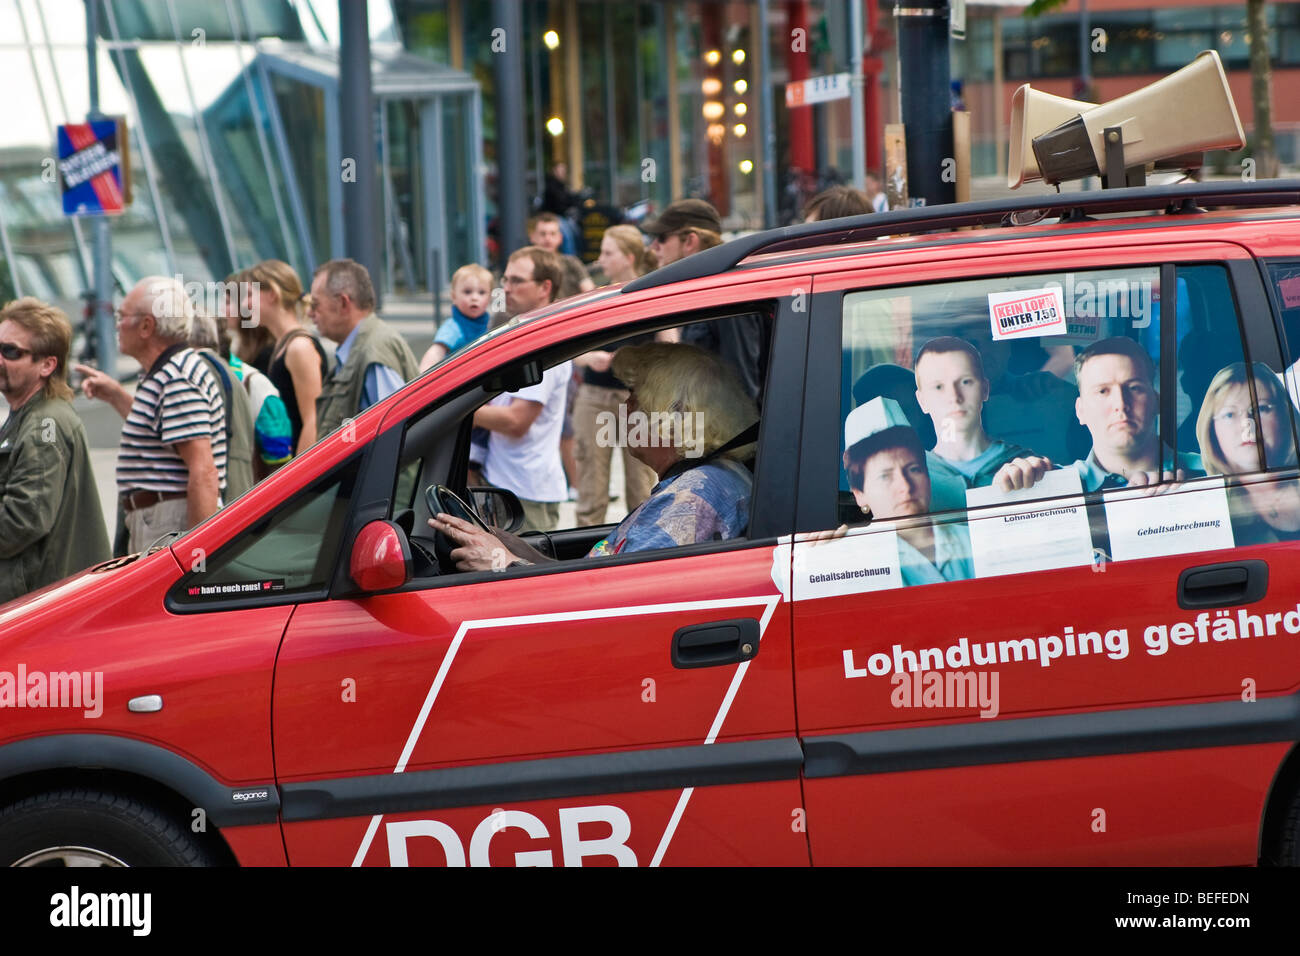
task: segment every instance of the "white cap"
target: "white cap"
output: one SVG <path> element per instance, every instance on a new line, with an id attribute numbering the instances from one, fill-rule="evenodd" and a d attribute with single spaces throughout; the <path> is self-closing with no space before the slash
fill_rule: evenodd
<path id="1" fill-rule="evenodd" d="M 884 396 L 878 396 L 852 410 L 845 421 L 845 449 L 851 448 L 860 441 L 893 427 L 901 426 L 912 427 L 897 401 Z"/>

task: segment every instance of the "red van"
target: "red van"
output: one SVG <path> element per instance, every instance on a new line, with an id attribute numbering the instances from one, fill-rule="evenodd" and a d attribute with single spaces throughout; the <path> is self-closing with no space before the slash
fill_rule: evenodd
<path id="1" fill-rule="evenodd" d="M 1153 187 L 934 207 L 796 226 L 737 239 L 627 284 L 567 301 L 480 339 L 339 430 L 204 523 L 156 552 L 115 560 L 0 608 L 0 863 L 35 865 L 1255 864 L 1300 862 L 1300 485 L 1295 427 L 1300 329 L 1300 181 Z M 762 369 L 749 527 L 739 539 L 587 558 L 610 525 L 524 536 L 557 563 L 458 573 L 429 527 L 428 488 L 466 489 L 472 412 L 578 354 L 630 336 L 694 323 L 744 323 Z"/>

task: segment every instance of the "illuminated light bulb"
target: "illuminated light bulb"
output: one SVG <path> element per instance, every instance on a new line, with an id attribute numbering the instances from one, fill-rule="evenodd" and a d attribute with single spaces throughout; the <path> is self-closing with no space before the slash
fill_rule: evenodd
<path id="1" fill-rule="evenodd" d="M 706 52 L 704 56 L 705 62 L 711 66 L 716 65 L 720 62 L 721 54 L 719 50 L 713 49 Z"/>
<path id="2" fill-rule="evenodd" d="M 736 93 L 743 95 L 747 90 L 747 82 L 743 79 L 738 79 L 734 82 L 733 87 Z"/>
<path id="3" fill-rule="evenodd" d="M 551 117 L 546 124 L 546 128 L 552 136 L 557 137 L 561 135 L 564 131 L 564 123 L 562 119 L 558 117 Z"/>
<path id="4" fill-rule="evenodd" d="M 733 133 L 737 138 L 744 137 L 747 131 L 747 126 L 743 123 L 737 123 L 733 128 Z"/>
<path id="5" fill-rule="evenodd" d="M 748 175 L 752 172 L 754 164 L 750 159 L 743 159 L 738 165 L 739 170 L 744 174 Z"/>
<path id="6" fill-rule="evenodd" d="M 543 42 L 549 50 L 556 50 L 560 44 L 560 38 L 558 32 L 554 30 L 548 30 L 543 35 Z"/>
<path id="7" fill-rule="evenodd" d="M 739 65 L 744 63 L 746 56 L 744 49 L 735 49 L 732 54 L 732 59 L 735 64 Z"/>
<path id="8" fill-rule="evenodd" d="M 737 117 L 742 117 L 746 115 L 747 111 L 747 105 L 743 102 L 737 102 L 734 106 L 734 112 Z"/>
<path id="9" fill-rule="evenodd" d="M 701 87 L 702 93 L 707 96 L 716 96 L 722 92 L 722 81 L 716 77 L 706 77 L 702 82 Z"/>
<path id="10" fill-rule="evenodd" d="M 702 108 L 702 114 L 707 121 L 715 122 L 721 118 L 725 112 L 725 107 L 721 102 L 714 100 L 704 101 Z"/>

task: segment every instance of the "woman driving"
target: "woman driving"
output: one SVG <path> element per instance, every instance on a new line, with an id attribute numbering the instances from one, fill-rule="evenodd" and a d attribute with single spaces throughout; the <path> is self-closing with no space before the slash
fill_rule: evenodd
<path id="1" fill-rule="evenodd" d="M 633 457 L 652 468 L 659 479 L 648 498 L 590 550 L 588 558 L 739 537 L 748 525 L 752 475 L 743 463 L 753 456 L 758 413 L 732 370 L 711 354 L 688 344 L 658 342 L 620 348 L 614 355 L 612 369 L 631 394 L 622 413 L 603 415 L 597 440 L 628 447 Z M 439 512 L 428 524 L 453 542 L 452 559 L 459 571 L 500 569 L 503 546 L 514 557 L 507 567 L 550 560 L 516 540 L 508 541 L 459 518 Z"/>

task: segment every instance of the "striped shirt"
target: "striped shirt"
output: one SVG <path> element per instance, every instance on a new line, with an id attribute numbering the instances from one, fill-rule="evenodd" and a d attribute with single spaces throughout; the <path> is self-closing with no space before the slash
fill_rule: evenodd
<path id="1" fill-rule="evenodd" d="M 122 430 L 116 475 L 119 494 L 137 490 L 163 492 L 187 492 L 188 468 L 174 447 L 176 443 L 202 438 L 209 439 L 222 491 L 226 486 L 226 428 L 222 388 L 208 364 L 191 348 L 174 347 L 163 354 L 140 383 Z"/>

